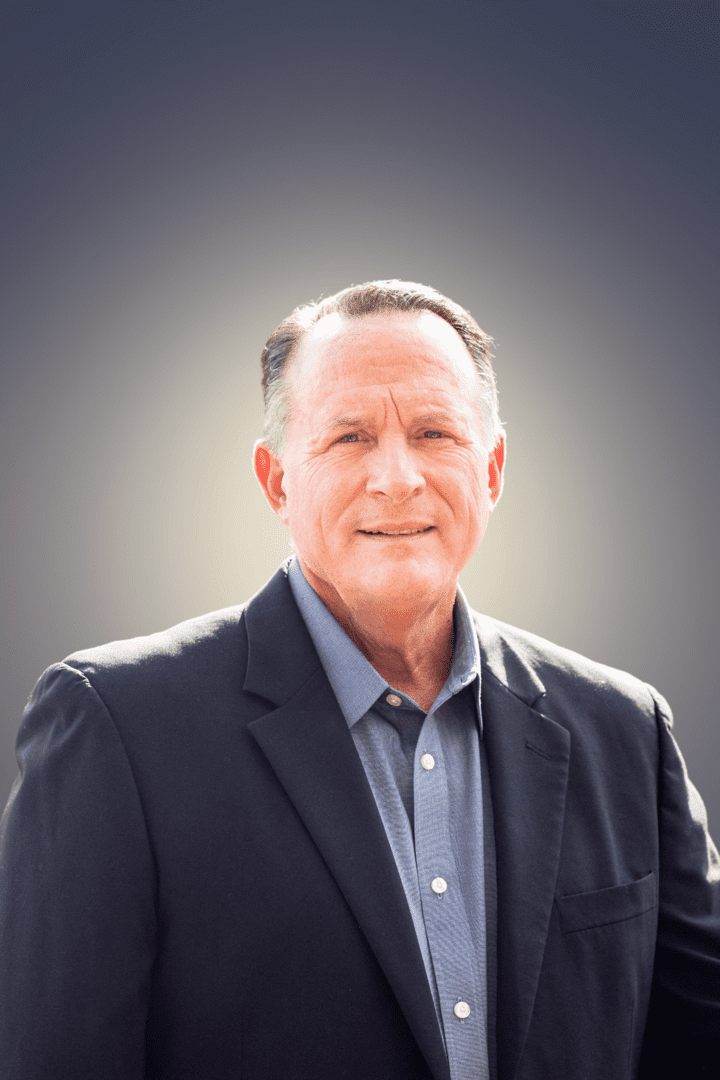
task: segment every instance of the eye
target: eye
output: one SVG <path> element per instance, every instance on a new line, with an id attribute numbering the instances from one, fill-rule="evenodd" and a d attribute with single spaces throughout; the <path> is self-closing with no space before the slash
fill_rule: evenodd
<path id="1" fill-rule="evenodd" d="M 443 434 L 441 432 L 429 430 L 424 432 L 424 437 L 430 439 L 438 439 L 443 437 Z"/>
<path id="2" fill-rule="evenodd" d="M 350 443 L 359 441 L 359 436 L 357 432 L 352 432 L 354 433 L 349 433 L 341 437 L 338 441 L 340 443 Z"/>

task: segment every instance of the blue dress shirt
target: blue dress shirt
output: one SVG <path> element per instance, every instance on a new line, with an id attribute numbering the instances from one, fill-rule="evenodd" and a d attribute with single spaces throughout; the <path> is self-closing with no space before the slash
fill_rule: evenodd
<path id="1" fill-rule="evenodd" d="M 452 1080 L 487 1080 L 489 1075 L 485 884 L 481 761 L 480 658 L 477 638 L 468 603 L 459 588 L 454 609 L 455 642 L 450 676 L 426 715 L 410 697 L 393 689 L 360 652 L 305 579 L 296 557 L 289 567 L 289 580 L 294 596 L 353 737 L 385 827 L 409 905 L 447 1051 Z"/>

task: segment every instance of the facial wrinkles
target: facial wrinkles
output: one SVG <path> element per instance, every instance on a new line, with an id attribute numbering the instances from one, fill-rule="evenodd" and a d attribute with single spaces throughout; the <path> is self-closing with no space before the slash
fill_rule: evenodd
<path id="1" fill-rule="evenodd" d="M 419 457 L 404 466 L 420 470 L 425 480 L 436 477 L 439 491 L 445 499 L 442 471 L 450 454 L 455 458 L 455 469 L 472 471 L 478 458 L 483 458 L 482 447 L 467 409 L 459 415 L 454 402 L 429 399 L 426 394 L 419 402 L 412 393 L 408 402 L 402 402 L 403 394 L 391 386 L 364 387 L 360 398 L 370 397 L 370 401 L 340 402 L 341 411 L 333 415 L 333 401 L 327 402 L 332 419 L 324 423 L 320 417 L 319 431 L 313 432 L 302 447 L 298 460 L 305 483 L 315 480 L 327 467 L 331 474 L 327 479 L 330 485 L 342 473 L 342 485 L 346 491 L 356 490 L 367 482 L 368 457 L 375 460 L 370 467 L 372 473 L 387 467 L 378 456 L 395 445 L 403 452 L 413 455 L 414 424 L 452 428 L 453 436 L 441 450 L 434 447 L 427 456 L 422 453 L 422 444 L 418 443 L 416 450 Z M 343 435 L 357 430 L 362 441 L 345 445 L 348 451 L 335 454 L 336 445 Z M 364 457 L 365 468 L 358 467 Z M 428 406 L 436 416 L 427 414 Z"/>
<path id="2" fill-rule="evenodd" d="M 371 387 L 364 387 L 353 395 L 353 404 L 341 400 L 338 412 L 334 411 L 332 399 L 327 399 L 323 412 L 330 415 L 326 421 L 322 413 L 317 422 L 317 432 L 310 437 L 311 444 L 325 450 L 325 444 L 353 430 L 365 428 L 376 434 L 396 426 L 409 436 L 414 425 L 438 426 L 452 431 L 455 438 L 469 443 L 479 436 L 471 409 L 467 407 L 458 408 L 458 401 L 450 396 L 445 387 L 408 393 L 401 384 L 399 392 L 389 384 Z"/>
<path id="3" fill-rule="evenodd" d="M 475 364 L 453 329 L 437 317 L 427 313 L 393 313 L 390 320 L 393 327 L 392 355 L 388 352 L 384 337 L 376 333 L 378 325 L 387 325 L 387 317 L 368 316 L 350 320 L 337 314 L 327 316 L 317 324 L 301 342 L 289 375 L 292 383 L 292 396 L 307 388 L 307 359 L 312 358 L 314 370 L 309 378 L 326 394 L 333 380 L 341 382 L 349 360 L 356 385 L 386 384 L 398 381 L 406 385 L 427 383 L 428 379 L 447 388 L 448 375 L 456 385 L 455 397 L 468 405 L 483 442 L 487 441 L 483 434 L 487 419 L 481 385 Z M 317 359 L 323 374 L 319 378 Z M 340 328 L 343 334 L 338 340 L 337 333 Z M 457 352 L 460 343 L 462 358 Z"/>
<path id="4" fill-rule="evenodd" d="M 346 364 L 345 350 L 326 356 L 312 372 L 305 371 L 295 384 L 296 406 L 294 419 L 297 423 L 294 455 L 304 485 L 320 478 L 332 488 L 332 476 L 319 477 L 326 464 L 342 473 L 345 490 L 356 489 L 365 469 L 358 468 L 361 459 L 387 438 L 404 438 L 412 450 L 413 425 L 427 422 L 429 427 L 450 428 L 452 436 L 438 456 L 439 468 L 434 467 L 434 454 L 423 455 L 423 471 L 429 474 L 437 472 L 438 490 L 455 484 L 447 478 L 442 482 L 442 461 L 448 453 L 455 455 L 459 471 L 477 469 L 478 457 L 484 458 L 482 433 L 469 374 L 453 360 L 446 366 L 427 356 L 409 340 L 407 350 L 395 361 L 374 353 L 370 344 L 361 364 Z M 334 453 L 335 446 L 344 435 L 357 430 L 359 442 L 344 445 L 340 453 Z"/>

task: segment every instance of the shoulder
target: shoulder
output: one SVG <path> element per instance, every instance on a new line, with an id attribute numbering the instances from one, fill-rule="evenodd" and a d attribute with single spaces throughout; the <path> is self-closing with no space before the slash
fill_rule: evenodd
<path id="1" fill-rule="evenodd" d="M 248 651 L 244 604 L 196 617 L 158 633 L 108 643 L 76 652 L 45 670 L 33 689 L 26 708 L 20 734 L 23 739 L 34 738 L 49 725 L 53 729 L 105 727 L 109 715 L 112 727 L 124 731 L 147 731 L 156 726 L 180 731 L 188 717 L 196 715 L 204 701 L 206 710 L 226 715 L 232 701 L 241 698 Z"/>
<path id="2" fill-rule="evenodd" d="M 177 701 L 184 694 L 198 694 L 201 690 L 207 700 L 221 688 L 236 695 L 243 686 L 251 653 L 258 654 L 269 641 L 275 667 L 279 657 L 291 652 L 294 641 L 302 631 L 302 624 L 287 581 L 287 567 L 284 563 L 272 578 L 245 603 L 231 606 L 190 619 L 157 633 L 108 643 L 95 648 L 75 652 L 65 659 L 64 666 L 78 672 L 96 688 L 123 688 L 133 699 L 158 700 L 168 694 Z"/>
<path id="3" fill-rule="evenodd" d="M 231 664 L 236 670 L 247 654 L 247 636 L 244 623 L 246 604 L 230 607 L 187 620 L 165 630 L 148 635 L 114 641 L 95 647 L 75 652 L 63 660 L 63 666 L 78 671 L 94 684 L 97 680 L 115 682 L 130 678 L 135 681 L 156 681 L 164 676 L 184 683 L 189 675 L 199 678 L 204 670 L 211 668 L 217 672 Z"/>
<path id="4" fill-rule="evenodd" d="M 48 669 L 36 687 L 30 705 L 52 687 L 56 693 L 94 694 L 119 724 L 132 730 L 160 717 L 176 727 L 184 721 L 193 722 L 199 717 L 244 715 L 257 697 L 256 688 L 245 690 L 251 665 L 260 666 L 267 652 L 268 686 L 277 683 L 280 669 L 296 666 L 297 640 L 302 634 L 302 624 L 287 581 L 286 569 L 284 565 L 250 600 L 185 621 L 158 633 L 116 641 L 72 653 L 62 663 Z"/>
<path id="5" fill-rule="evenodd" d="M 483 661 L 483 671 L 488 673 L 530 704 L 542 698 L 542 711 L 549 709 L 570 716 L 581 714 L 637 713 L 650 718 L 655 725 L 656 709 L 670 718 L 670 710 L 663 698 L 644 681 L 623 670 L 600 663 L 539 636 L 481 614 L 473 612 Z"/>

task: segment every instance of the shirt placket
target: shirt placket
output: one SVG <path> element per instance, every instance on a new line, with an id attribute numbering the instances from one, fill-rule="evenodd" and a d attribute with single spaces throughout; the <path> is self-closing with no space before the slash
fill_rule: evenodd
<path id="1" fill-rule="evenodd" d="M 434 713 L 428 716 L 421 731 L 415 755 L 414 787 L 415 851 L 423 919 L 436 982 L 452 1080 L 486 1080 L 487 1070 L 482 1045 L 483 1018 L 476 950 L 461 889 L 452 843 L 453 809 L 450 805 L 448 782 L 438 716 Z M 454 813 L 463 812 L 457 806 Z"/>

